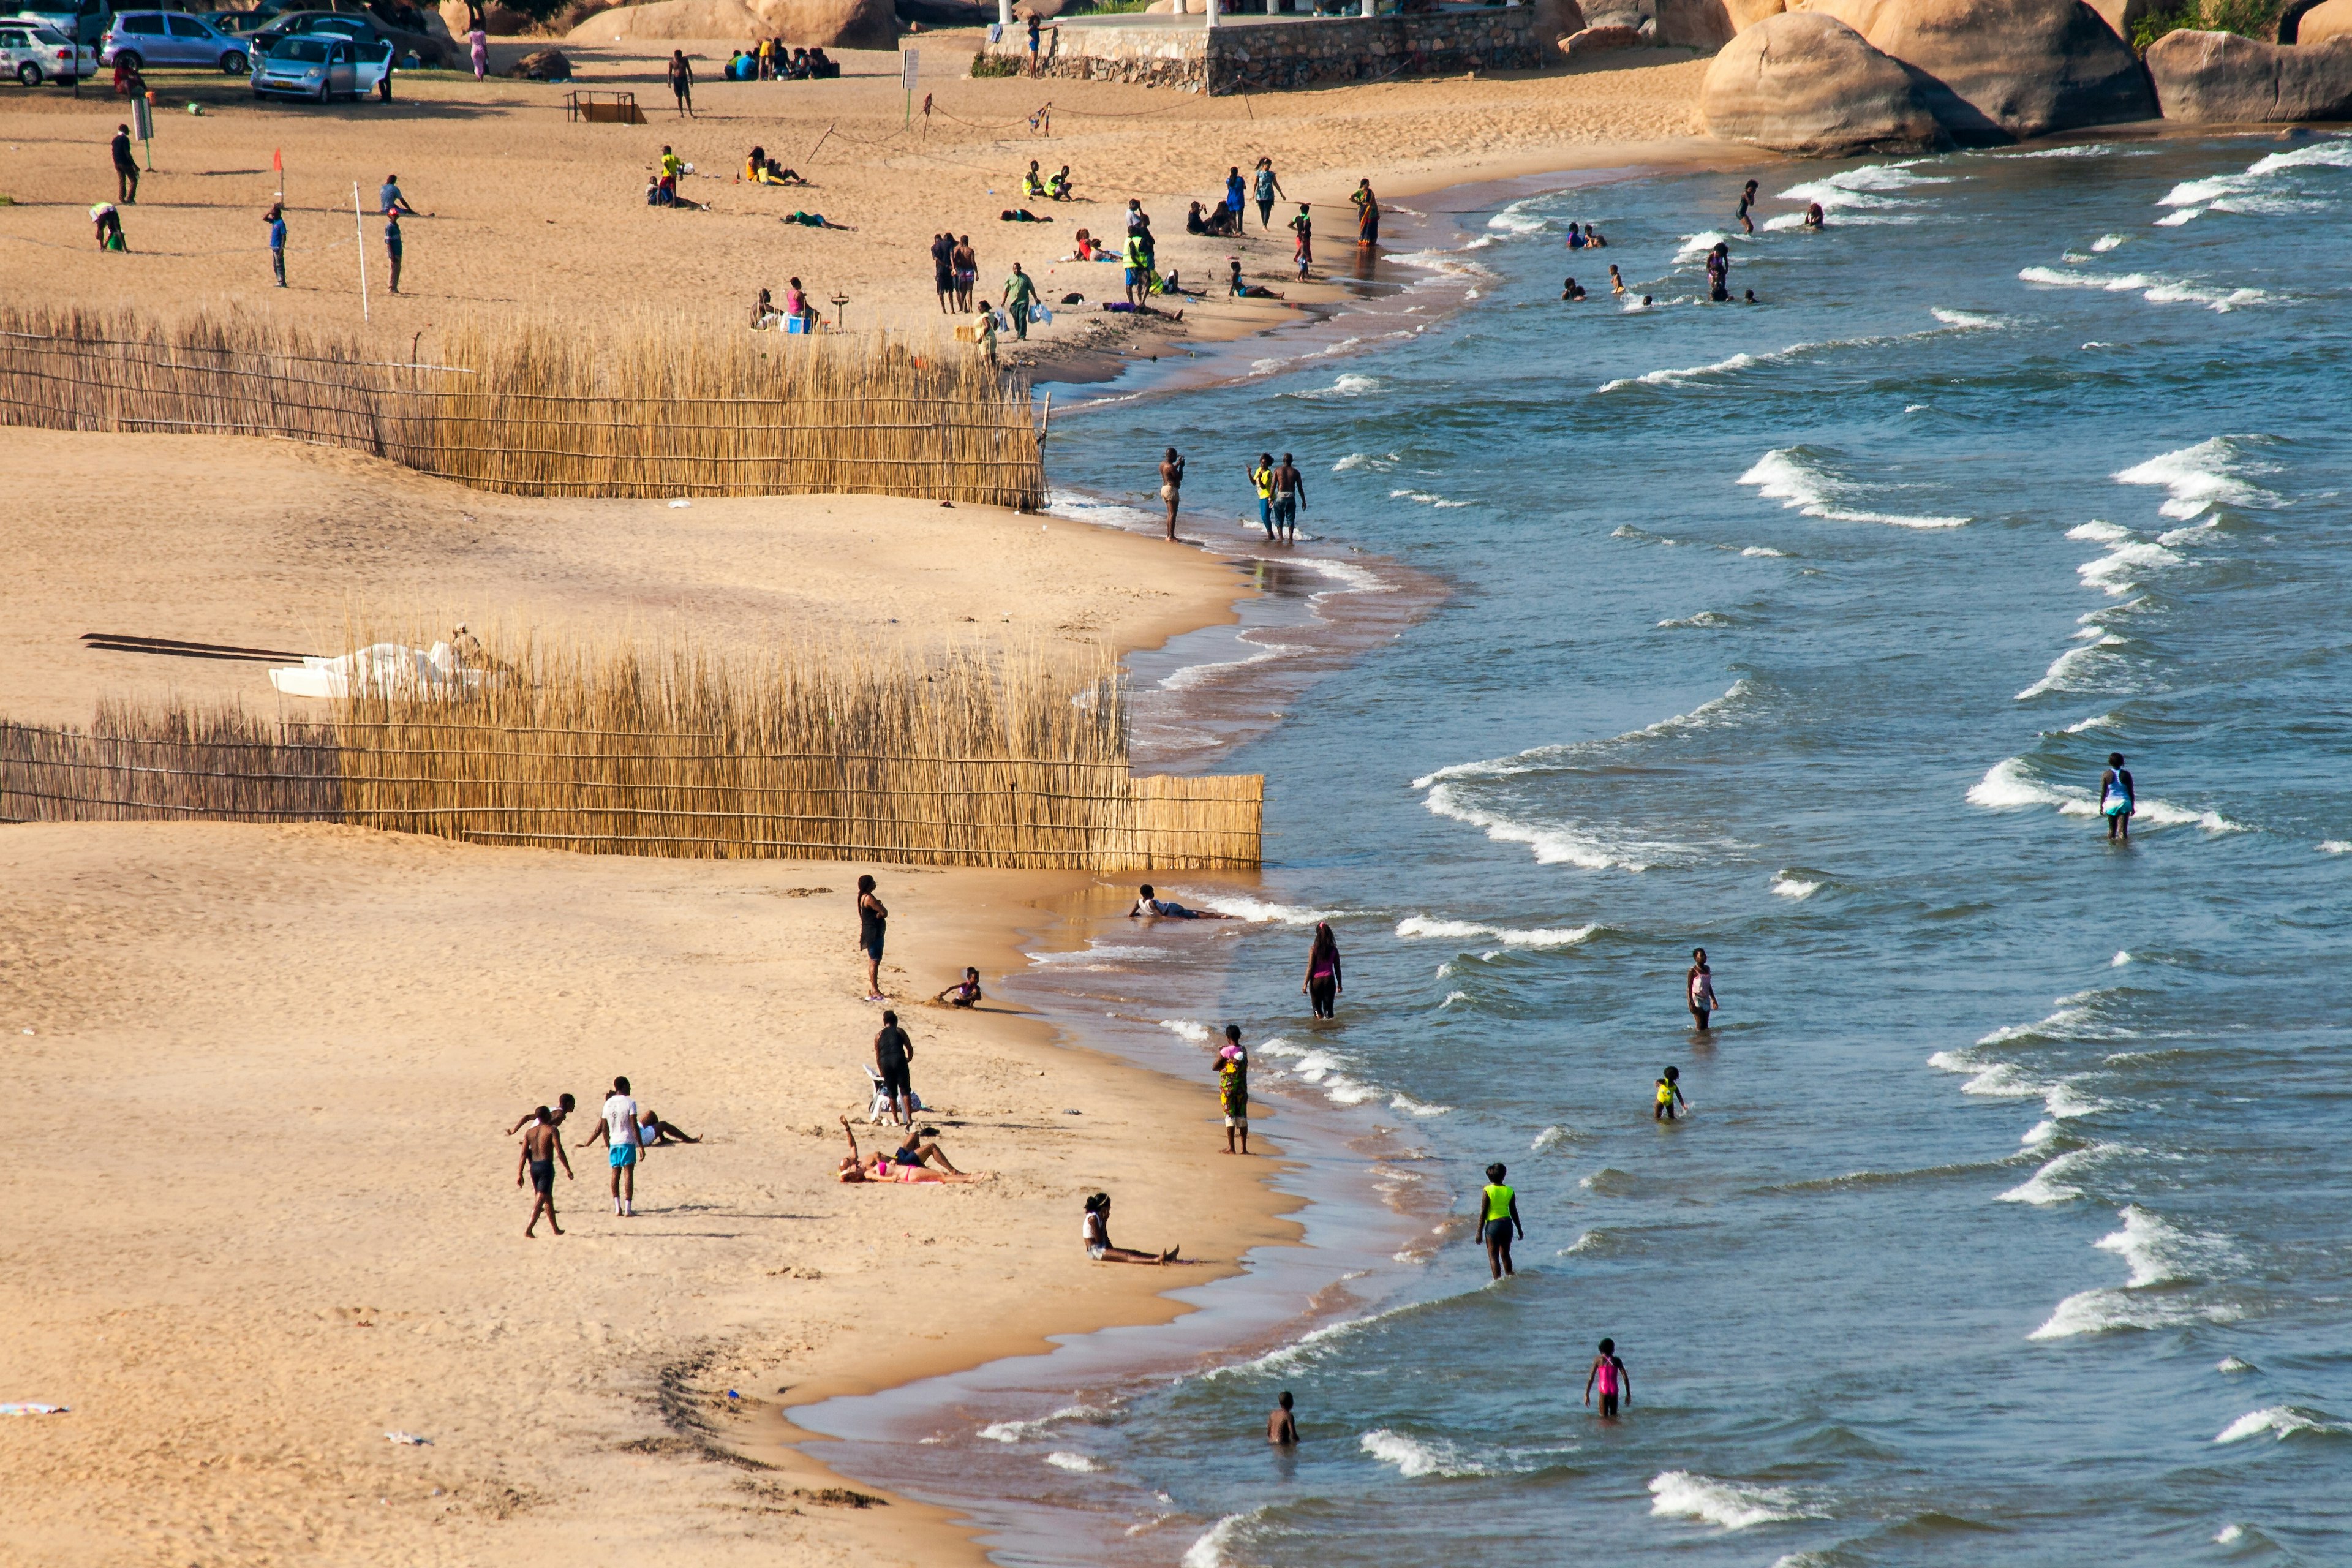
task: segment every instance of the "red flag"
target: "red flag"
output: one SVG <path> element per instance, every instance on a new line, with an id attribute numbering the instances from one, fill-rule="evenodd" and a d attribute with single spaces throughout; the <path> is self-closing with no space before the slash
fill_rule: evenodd
<path id="1" fill-rule="evenodd" d="M 273 151 L 273 168 L 275 172 L 282 174 L 283 171 L 282 150 Z"/>

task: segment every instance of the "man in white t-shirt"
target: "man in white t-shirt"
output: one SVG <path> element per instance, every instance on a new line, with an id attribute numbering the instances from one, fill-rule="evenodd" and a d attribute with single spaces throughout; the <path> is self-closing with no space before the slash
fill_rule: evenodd
<path id="1" fill-rule="evenodd" d="M 634 1216 L 634 1171 L 638 1158 L 640 1143 L 638 1108 L 631 1094 L 631 1087 L 627 1077 L 614 1079 L 612 1092 L 603 1105 L 598 1131 L 579 1144 L 583 1147 L 604 1141 L 607 1143 L 614 1215 Z"/>

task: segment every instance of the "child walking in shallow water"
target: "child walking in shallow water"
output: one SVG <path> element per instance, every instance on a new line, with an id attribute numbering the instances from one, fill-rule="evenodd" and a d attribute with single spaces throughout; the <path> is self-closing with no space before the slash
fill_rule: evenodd
<path id="1" fill-rule="evenodd" d="M 1689 1108 L 1679 1086 L 1679 1072 L 1677 1068 L 1670 1066 L 1663 1068 L 1663 1075 L 1656 1082 L 1654 1121 L 1676 1121 L 1676 1102 L 1686 1111 Z"/>
<path id="2" fill-rule="evenodd" d="M 1599 1414 L 1604 1418 L 1615 1419 L 1619 1415 L 1621 1395 L 1627 1404 L 1631 1399 L 1630 1373 L 1623 1362 L 1615 1352 L 1613 1338 L 1602 1338 L 1598 1344 L 1598 1353 L 1589 1373 L 1584 1402 L 1590 1405 L 1596 1384 L 1601 1395 Z"/>

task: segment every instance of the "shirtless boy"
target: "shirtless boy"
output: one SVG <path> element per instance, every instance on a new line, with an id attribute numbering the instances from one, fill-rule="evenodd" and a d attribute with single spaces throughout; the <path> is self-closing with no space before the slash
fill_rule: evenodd
<path id="1" fill-rule="evenodd" d="M 576 1109 L 576 1098 L 571 1093 L 561 1094 L 556 1106 L 551 1111 L 544 1105 L 526 1113 L 510 1127 L 508 1136 L 513 1136 L 545 1112 L 551 1124 L 560 1127 L 570 1112 Z"/>
<path id="2" fill-rule="evenodd" d="M 1285 1390 L 1278 1396 L 1277 1407 L 1268 1414 L 1266 1440 L 1269 1444 L 1286 1448 L 1295 1447 L 1299 1439 L 1293 1406 L 1293 1394 Z"/>
<path id="3" fill-rule="evenodd" d="M 533 1237 L 538 1218 L 544 1213 L 555 1236 L 564 1235 L 557 1222 L 552 1184 L 555 1162 L 562 1161 L 567 1179 L 576 1179 L 563 1148 L 553 1112 L 542 1105 L 533 1112 L 529 1131 L 522 1137 L 516 1184 L 521 1186 L 527 1171 L 535 1193 L 533 1206 L 524 1235 Z"/>

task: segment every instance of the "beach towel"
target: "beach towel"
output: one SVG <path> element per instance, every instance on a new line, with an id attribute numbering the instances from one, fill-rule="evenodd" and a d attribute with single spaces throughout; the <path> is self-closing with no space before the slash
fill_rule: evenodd
<path id="1" fill-rule="evenodd" d="M 37 1415 L 68 1413 L 69 1407 L 62 1405 L 31 1402 L 0 1403 L 0 1416 Z"/>

